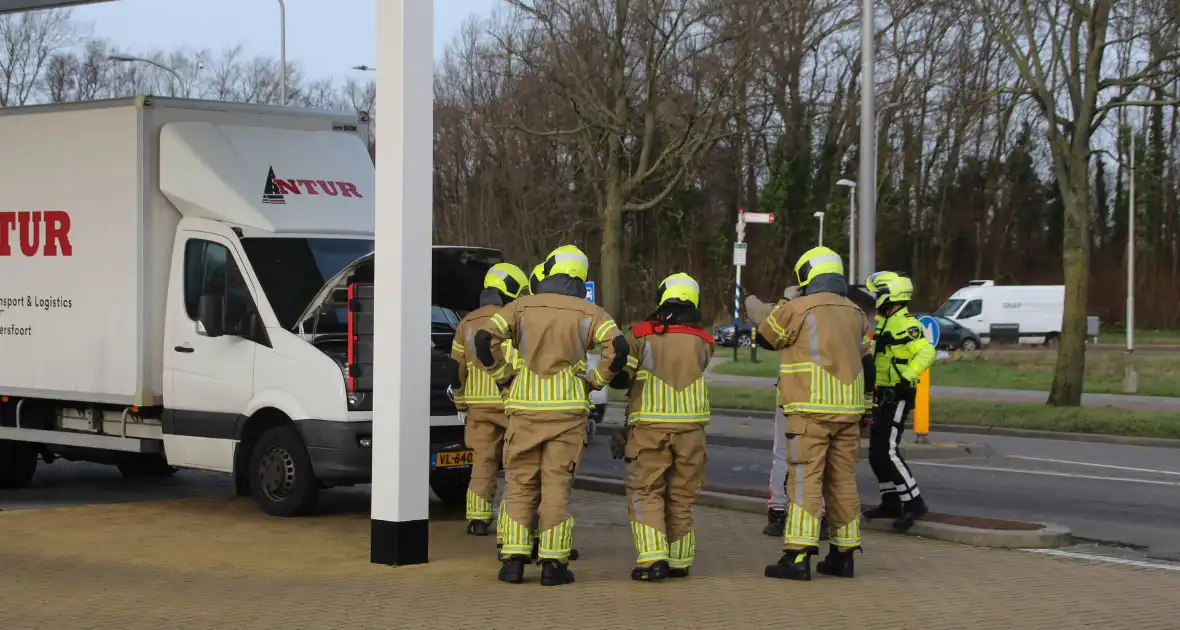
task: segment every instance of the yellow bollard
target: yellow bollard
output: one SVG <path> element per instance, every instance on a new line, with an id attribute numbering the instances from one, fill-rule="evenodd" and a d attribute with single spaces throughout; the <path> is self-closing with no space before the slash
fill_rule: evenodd
<path id="1" fill-rule="evenodd" d="M 920 377 L 916 392 L 914 413 L 913 417 L 914 431 L 917 443 L 924 444 L 928 442 L 928 435 L 930 430 L 931 372 L 928 368 Z"/>

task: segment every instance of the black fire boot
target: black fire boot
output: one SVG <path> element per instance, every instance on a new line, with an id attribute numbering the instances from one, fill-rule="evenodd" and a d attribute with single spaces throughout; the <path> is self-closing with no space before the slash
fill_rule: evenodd
<path id="1" fill-rule="evenodd" d="M 786 515 L 785 511 L 772 508 L 768 510 L 767 519 L 767 524 L 764 528 L 762 534 L 773 537 L 782 537 L 784 534 Z"/>
<path id="2" fill-rule="evenodd" d="M 690 572 L 690 568 L 670 568 L 668 574 L 668 578 L 685 578 L 689 577 Z"/>
<path id="3" fill-rule="evenodd" d="M 821 521 L 819 537 L 819 541 L 825 541 L 829 540 L 830 536 L 829 527 L 827 519 L 825 515 Z"/>
<path id="4" fill-rule="evenodd" d="M 637 567 L 632 570 L 631 574 L 631 578 L 636 581 L 661 581 L 670 576 L 671 570 L 667 561 L 657 561 L 646 567 Z"/>
<path id="5" fill-rule="evenodd" d="M 766 566 L 764 575 L 771 578 L 802 581 L 811 581 L 811 567 L 810 558 L 813 553 L 813 550 L 790 550 L 785 552 L 776 564 Z"/>
<path id="6" fill-rule="evenodd" d="M 897 531 L 902 532 L 906 531 L 913 526 L 914 522 L 920 519 L 928 513 L 928 509 L 922 497 L 918 496 L 904 503 L 900 514 L 893 522 L 892 527 Z"/>
<path id="7" fill-rule="evenodd" d="M 522 555 L 512 555 L 502 560 L 502 564 L 498 576 L 499 581 L 516 584 L 524 583 L 524 570 L 525 566 L 529 561 L 529 557 Z"/>
<path id="8" fill-rule="evenodd" d="M 541 560 L 541 577 L 540 581 L 542 586 L 553 586 L 574 583 L 574 574 L 568 569 L 568 564 L 555 560 Z"/>
<path id="9" fill-rule="evenodd" d="M 498 559 L 503 560 L 502 551 L 503 543 L 497 541 L 496 546 L 496 554 Z"/>
<path id="10" fill-rule="evenodd" d="M 902 507 L 900 499 L 896 493 L 883 494 L 881 503 L 877 506 L 868 509 L 863 512 L 864 518 L 868 520 L 900 517 L 902 513 Z"/>
<path id="11" fill-rule="evenodd" d="M 539 536 L 534 536 L 534 540 L 530 555 L 532 562 L 539 564 Z"/>
<path id="12" fill-rule="evenodd" d="M 816 571 L 822 574 L 838 577 L 846 578 L 850 578 L 854 577 L 854 562 L 853 555 L 856 550 L 860 550 L 860 546 L 848 549 L 842 549 L 834 545 L 831 545 L 827 556 L 816 565 Z"/>
<path id="13" fill-rule="evenodd" d="M 468 535 L 479 536 L 488 536 L 490 529 L 490 521 L 484 520 L 470 520 L 465 531 Z"/>

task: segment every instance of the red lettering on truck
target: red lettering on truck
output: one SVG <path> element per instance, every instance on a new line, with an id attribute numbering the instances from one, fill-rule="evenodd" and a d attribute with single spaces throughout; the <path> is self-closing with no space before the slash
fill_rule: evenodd
<path id="1" fill-rule="evenodd" d="M 282 178 L 276 177 L 273 167 L 269 167 L 262 198 L 262 202 L 268 204 L 284 204 L 286 195 L 316 195 L 339 196 L 351 198 L 364 198 L 358 189 L 355 183 L 342 181 L 296 178 Z"/>
<path id="2" fill-rule="evenodd" d="M 0 256 L 13 256 L 12 242 L 14 233 L 19 233 L 19 249 L 21 254 L 29 258 L 39 254 L 45 256 L 72 256 L 72 245 L 69 239 L 71 220 L 67 211 L 0 211 Z"/>

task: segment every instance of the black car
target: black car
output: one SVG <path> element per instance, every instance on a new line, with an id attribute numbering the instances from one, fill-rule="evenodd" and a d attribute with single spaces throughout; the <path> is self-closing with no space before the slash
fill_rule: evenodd
<path id="1" fill-rule="evenodd" d="M 937 345 L 938 349 L 951 351 L 955 350 L 974 351 L 982 347 L 979 335 L 972 330 L 952 320 L 934 314 L 933 318 L 939 326 L 939 341 Z M 921 317 L 923 314 L 915 314 L 915 317 Z"/>
<path id="2" fill-rule="evenodd" d="M 717 345 L 723 347 L 733 347 L 748 348 L 751 344 L 752 337 L 754 326 L 753 322 L 747 320 L 740 323 L 735 332 L 735 327 L 733 323 L 724 324 L 716 327 L 714 331 L 714 335 Z"/>

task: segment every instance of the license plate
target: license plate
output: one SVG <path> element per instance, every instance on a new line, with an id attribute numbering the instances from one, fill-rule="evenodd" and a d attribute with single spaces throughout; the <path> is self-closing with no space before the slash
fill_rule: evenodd
<path id="1" fill-rule="evenodd" d="M 473 450 L 463 450 L 465 451 L 447 452 L 440 452 L 435 455 L 435 468 L 445 468 L 471 466 L 473 462 L 473 458 L 474 454 Z"/>

